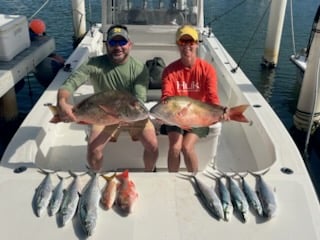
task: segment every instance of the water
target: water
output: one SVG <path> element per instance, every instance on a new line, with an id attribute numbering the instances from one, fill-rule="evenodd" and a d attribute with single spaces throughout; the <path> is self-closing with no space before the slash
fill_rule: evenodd
<path id="1" fill-rule="evenodd" d="M 292 117 L 295 111 L 301 83 L 302 75 L 288 58 L 294 53 L 291 30 L 290 0 L 288 0 L 277 69 L 271 70 L 263 69 L 261 66 L 268 20 L 268 14 L 263 18 L 264 13 L 269 4 L 269 0 L 249 0 L 245 1 L 237 0 L 205 0 L 205 23 L 211 26 L 215 34 L 256 87 L 271 105 L 288 130 L 293 126 Z M 56 41 L 56 53 L 66 58 L 72 53 L 72 38 L 73 32 L 71 16 L 71 1 L 61 0 L 52 0 L 35 16 L 46 21 L 48 35 L 54 37 Z M 293 1 L 293 17 L 295 44 L 296 51 L 306 47 L 315 13 L 319 4 L 318 0 L 307 0 L 305 1 Z M 16 128 L 40 96 L 44 88 L 30 75 L 23 88 L 17 95 L 20 113 L 18 122 L 11 124 L 12 128 Z M 2 0 L 0 13 L 25 15 L 29 18 L 38 10 L 45 1 L 19 0 Z M 311 142 L 309 153 L 310 157 L 307 161 L 307 165 L 318 192 L 320 192 L 320 174 L 319 152 L 315 146 L 320 140 L 315 137 Z M 100 0 L 91 0 L 86 2 L 88 22 L 100 22 Z M 0 151 L 0 157 L 13 133 L 6 131 L 10 127 L 1 123 L 0 128 L 1 132 Z M 305 139 L 300 139 L 303 145 Z"/>

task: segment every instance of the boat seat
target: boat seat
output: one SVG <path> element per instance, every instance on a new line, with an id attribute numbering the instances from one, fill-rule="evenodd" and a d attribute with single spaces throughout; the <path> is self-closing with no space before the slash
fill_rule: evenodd
<path id="1" fill-rule="evenodd" d="M 145 10 L 137 9 L 131 9 L 128 13 L 128 22 L 132 24 L 145 25 L 147 24 L 147 14 Z"/>

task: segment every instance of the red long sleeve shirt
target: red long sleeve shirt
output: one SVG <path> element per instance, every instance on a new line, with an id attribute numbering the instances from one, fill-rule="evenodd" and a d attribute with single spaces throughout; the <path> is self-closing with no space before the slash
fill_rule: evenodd
<path id="1" fill-rule="evenodd" d="M 161 99 L 171 96 L 187 96 L 207 103 L 216 104 L 220 104 L 218 93 L 217 84 L 217 78 L 215 69 L 207 62 L 202 59 L 197 58 L 195 64 L 191 68 L 185 67 L 182 63 L 180 59 L 175 61 L 167 66 L 163 71 L 162 80 L 162 95 Z"/>

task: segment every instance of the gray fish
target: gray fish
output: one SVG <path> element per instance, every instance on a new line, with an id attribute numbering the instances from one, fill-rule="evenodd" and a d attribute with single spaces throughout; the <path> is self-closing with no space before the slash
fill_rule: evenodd
<path id="1" fill-rule="evenodd" d="M 59 182 L 54 189 L 53 192 L 52 196 L 49 203 L 48 210 L 49 215 L 52 216 L 56 214 L 59 210 L 63 199 L 63 190 L 64 178 L 63 178 L 58 175 L 58 177 L 60 180 Z"/>
<path id="2" fill-rule="evenodd" d="M 221 202 L 216 193 L 213 186 L 210 187 L 199 178 L 194 175 L 190 176 L 193 178 L 198 192 L 203 202 L 209 211 L 214 214 L 217 218 L 219 220 L 224 217 L 223 208 Z"/>
<path id="3" fill-rule="evenodd" d="M 43 173 L 47 175 L 45 177 L 37 188 L 35 192 L 33 203 L 34 203 L 35 212 L 38 217 L 42 216 L 43 213 L 47 208 L 52 195 L 53 187 L 52 181 L 51 178 L 51 173 L 41 170 L 42 174 Z"/>
<path id="4" fill-rule="evenodd" d="M 112 90 L 102 91 L 103 92 L 96 93 L 85 99 L 78 104 L 73 108 L 73 113 L 76 118 L 77 123 L 86 124 L 104 125 L 104 126 L 117 124 L 122 123 L 128 123 L 148 118 L 149 114 L 148 110 L 141 101 L 131 94 L 127 92 L 123 91 Z M 50 122 L 55 123 L 61 122 L 59 115 L 56 107 L 50 104 L 46 104 L 54 115 Z"/>
<path id="5" fill-rule="evenodd" d="M 72 219 L 75 214 L 78 205 L 79 199 L 79 191 L 80 189 L 79 176 L 72 173 L 71 173 L 74 178 L 72 182 L 70 183 L 68 187 L 64 192 L 63 198 L 59 213 L 60 221 L 62 225 L 63 226 L 64 226 Z"/>
<path id="6" fill-rule="evenodd" d="M 277 205 L 275 196 L 271 188 L 265 181 L 262 176 L 264 174 L 258 175 L 260 174 L 250 173 L 256 177 L 256 186 L 261 202 L 263 210 L 264 215 L 268 218 L 271 218 L 275 216 L 276 215 Z"/>
<path id="7" fill-rule="evenodd" d="M 86 186 L 83 192 L 79 201 L 78 213 L 80 224 L 81 225 L 83 230 L 87 236 L 91 236 L 93 232 L 96 225 L 97 217 L 98 216 L 97 211 L 99 206 L 99 202 L 101 197 L 101 194 L 98 182 L 98 174 L 96 173 L 91 173 L 92 175 L 90 180 Z"/>
<path id="8" fill-rule="evenodd" d="M 221 178 L 222 177 L 218 177 L 217 179 L 219 192 L 222 205 L 224 213 L 224 217 L 225 221 L 229 221 L 232 213 L 233 212 L 233 208 L 231 200 L 231 196 L 229 191 L 225 184 L 223 182 Z"/>
<path id="9" fill-rule="evenodd" d="M 262 205 L 259 198 L 258 197 L 257 193 L 253 190 L 244 178 L 244 177 L 239 175 L 241 179 L 242 184 L 242 188 L 245 195 L 247 199 L 250 206 L 256 211 L 259 216 L 263 216 L 263 212 Z"/>
<path id="10" fill-rule="evenodd" d="M 227 176 L 231 197 L 233 203 L 235 208 L 240 212 L 242 217 L 245 223 L 247 220 L 247 215 L 249 211 L 249 205 L 245 196 L 241 189 L 235 181 L 231 176 Z"/>

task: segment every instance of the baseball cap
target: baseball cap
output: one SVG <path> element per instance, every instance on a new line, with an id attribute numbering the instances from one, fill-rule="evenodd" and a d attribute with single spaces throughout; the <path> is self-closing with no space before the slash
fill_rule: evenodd
<path id="1" fill-rule="evenodd" d="M 113 26 L 108 30 L 107 41 L 108 41 L 115 37 L 116 36 L 120 36 L 127 40 L 129 40 L 129 38 L 128 31 L 124 28 L 121 26 Z"/>
<path id="2" fill-rule="evenodd" d="M 176 37 L 176 41 L 178 41 L 185 35 L 189 35 L 194 41 L 198 41 L 199 40 L 198 36 L 198 32 L 197 31 L 193 26 L 189 25 L 185 25 L 181 27 L 177 30 Z"/>

